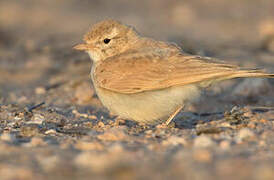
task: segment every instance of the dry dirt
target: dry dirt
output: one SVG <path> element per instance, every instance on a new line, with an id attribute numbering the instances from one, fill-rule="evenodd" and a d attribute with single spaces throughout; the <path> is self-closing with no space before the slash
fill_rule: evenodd
<path id="1" fill-rule="evenodd" d="M 186 52 L 196 54 L 220 58 L 245 67 L 261 67 L 274 73 L 274 1 L 270 0 L 261 1 L 245 0 L 209 0 L 177 1 L 173 0 L 129 1 L 121 0 L 113 1 L 39 0 L 0 0 L 0 176 L 2 180 L 23 179 L 169 179 L 274 179 L 274 80 L 262 79 L 243 79 L 227 81 L 209 88 L 199 102 L 189 107 L 177 117 L 170 127 L 146 126 L 129 121 L 118 121 L 114 115 L 108 113 L 102 106 L 93 89 L 89 74 L 91 63 L 87 54 L 72 51 L 72 46 L 81 41 L 83 35 L 93 23 L 108 18 L 113 18 L 135 26 L 143 35 L 178 43 Z"/>

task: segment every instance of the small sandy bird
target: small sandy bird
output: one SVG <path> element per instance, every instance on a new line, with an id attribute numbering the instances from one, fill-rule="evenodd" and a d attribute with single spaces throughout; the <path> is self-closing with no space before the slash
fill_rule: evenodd
<path id="1" fill-rule="evenodd" d="M 249 69 L 241 68 L 235 65 L 228 64 L 211 58 L 185 54 L 181 48 L 174 44 L 165 42 L 158 41 L 140 36 L 133 27 L 125 25 L 115 20 L 105 20 L 94 25 L 90 31 L 84 37 L 85 44 L 80 44 L 74 47 L 76 49 L 86 51 L 93 61 L 93 66 L 91 72 L 91 76 L 96 91 L 99 98 L 105 107 L 112 112 L 122 118 L 150 124 L 163 121 L 168 125 L 178 112 L 182 110 L 185 105 L 199 98 L 201 89 L 209 86 L 214 83 L 233 78 L 252 77 L 273 78 L 274 74 L 269 74 L 257 69 Z"/>

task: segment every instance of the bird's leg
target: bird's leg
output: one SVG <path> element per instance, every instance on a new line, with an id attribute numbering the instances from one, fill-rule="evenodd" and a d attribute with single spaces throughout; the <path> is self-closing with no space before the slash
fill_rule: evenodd
<path id="1" fill-rule="evenodd" d="M 172 114 L 170 116 L 165 123 L 167 126 L 168 126 L 177 114 L 182 110 L 184 106 L 179 106 L 177 110 Z"/>

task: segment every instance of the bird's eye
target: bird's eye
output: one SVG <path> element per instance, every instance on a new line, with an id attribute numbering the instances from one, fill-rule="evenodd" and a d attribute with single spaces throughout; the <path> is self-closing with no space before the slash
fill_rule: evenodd
<path id="1" fill-rule="evenodd" d="M 106 39 L 103 40 L 105 44 L 108 44 L 109 43 L 111 39 L 106 38 Z"/>

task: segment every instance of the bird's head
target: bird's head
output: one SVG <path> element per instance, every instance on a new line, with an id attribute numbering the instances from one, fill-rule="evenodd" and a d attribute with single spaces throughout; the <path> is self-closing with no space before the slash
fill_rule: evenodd
<path id="1" fill-rule="evenodd" d="M 103 60 L 109 57 L 117 55 L 131 48 L 135 43 L 138 39 L 138 35 L 136 31 L 131 27 L 114 20 L 105 20 L 94 25 L 89 32 L 85 34 L 84 39 L 83 39 L 85 43 L 74 46 L 74 49 L 88 52 L 92 60 L 96 62 Z"/>

